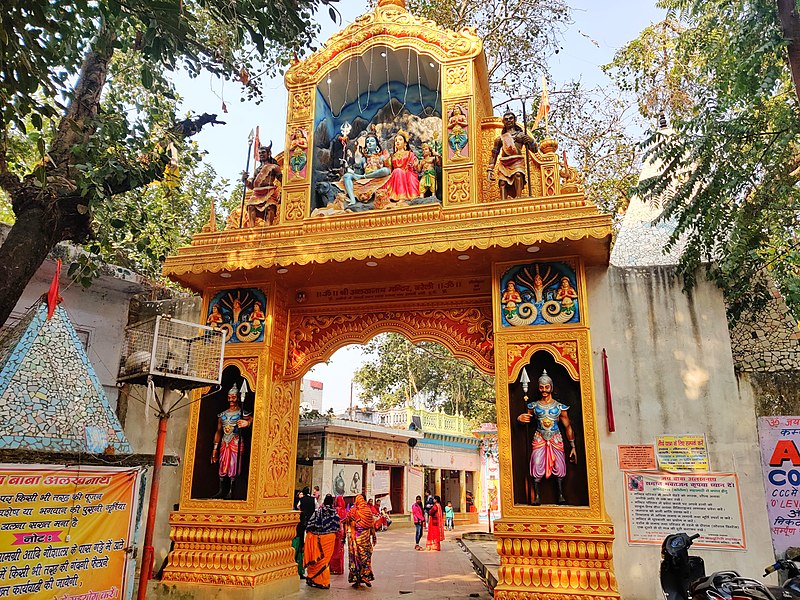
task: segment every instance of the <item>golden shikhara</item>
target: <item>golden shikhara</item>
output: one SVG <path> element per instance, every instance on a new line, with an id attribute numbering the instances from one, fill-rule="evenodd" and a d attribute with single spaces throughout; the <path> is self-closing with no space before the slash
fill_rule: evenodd
<path id="1" fill-rule="evenodd" d="M 618 599 L 611 552 L 615 531 L 605 512 L 592 372 L 585 267 L 608 265 L 612 221 L 586 199 L 579 172 L 560 163 L 555 140 L 544 140 L 528 158 L 530 195 L 501 201 L 497 183 L 486 180 L 493 149 L 504 125 L 493 113 L 482 42 L 472 28 L 454 32 L 407 12 L 403 0 L 380 0 L 377 7 L 329 39 L 322 49 L 292 66 L 284 76 L 288 92 L 285 153 L 276 157 L 282 172 L 279 207 L 273 224 L 239 228 L 243 214 L 225 232 L 209 227 L 165 262 L 164 274 L 203 295 L 205 318 L 210 316 L 214 299 L 227 290 L 266 299 L 255 317 L 245 305 L 232 314 L 217 306 L 212 320 L 228 319 L 232 331 L 254 321 L 264 330 L 258 341 L 231 339 L 225 349 L 225 366 L 246 379 L 255 396 L 246 482 L 239 501 L 203 497 L 199 481 L 216 478 L 207 456 L 211 423 L 216 414 L 209 398 L 192 404 L 187 434 L 180 507 L 170 518 L 173 546 L 163 580 L 188 588 L 208 585 L 236 587 L 254 594 L 289 592 L 297 586 L 291 545 L 296 519 L 292 504 L 301 376 L 344 344 L 363 343 L 380 332 L 399 332 L 413 341 L 436 341 L 487 373 L 495 373 L 503 518 L 495 524 L 501 563 L 495 597 L 506 599 Z M 374 210 L 347 213 L 338 208 L 328 216 L 313 216 L 315 151 L 325 146 L 317 118 L 319 87 L 341 66 L 382 49 L 423 55 L 438 74 L 436 113 L 441 120 L 438 136 L 449 145 L 440 151 L 441 201 L 418 205 L 376 201 Z M 526 459 L 513 455 L 510 405 L 521 367 L 544 356 L 563 369 L 577 389 L 586 502 L 568 506 L 530 506 L 514 498 L 512 462 Z M 500 280 L 513 265 L 561 260 L 574 266 L 575 302 L 585 316 L 573 322 L 512 326 L 503 322 Z"/>

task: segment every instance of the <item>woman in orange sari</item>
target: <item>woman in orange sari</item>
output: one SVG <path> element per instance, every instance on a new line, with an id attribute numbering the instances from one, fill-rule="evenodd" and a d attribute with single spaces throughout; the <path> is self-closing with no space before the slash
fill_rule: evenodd
<path id="1" fill-rule="evenodd" d="M 334 552 L 330 564 L 330 568 L 331 574 L 340 574 L 344 573 L 344 555 L 345 533 L 345 527 L 344 522 L 347 516 L 347 511 L 344 499 L 341 495 L 337 495 L 334 501 L 334 506 L 339 516 L 342 523 L 336 535 Z"/>
<path id="2" fill-rule="evenodd" d="M 333 497 L 329 493 L 322 504 L 312 515 L 307 524 L 304 551 L 304 564 L 306 572 L 306 582 L 308 586 L 326 589 L 330 588 L 330 572 L 329 565 L 334 551 L 336 535 L 340 527 L 340 519 L 333 505 Z"/>
<path id="3" fill-rule="evenodd" d="M 371 563 L 373 548 L 377 541 L 374 524 L 374 514 L 365 500 L 363 495 L 359 494 L 356 498 L 353 506 L 348 513 L 346 520 L 348 534 L 349 566 L 349 573 L 348 580 L 354 589 L 358 589 L 362 583 L 371 588 L 371 583 L 374 579 Z"/>
<path id="4" fill-rule="evenodd" d="M 444 526 L 443 513 L 441 504 L 441 500 L 439 496 L 435 496 L 433 505 L 429 510 L 428 530 L 426 548 L 428 550 L 441 551 L 441 543 L 444 539 Z"/>

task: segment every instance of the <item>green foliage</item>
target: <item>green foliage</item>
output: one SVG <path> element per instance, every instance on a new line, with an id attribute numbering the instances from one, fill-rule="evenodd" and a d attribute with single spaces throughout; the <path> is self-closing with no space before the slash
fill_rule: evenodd
<path id="1" fill-rule="evenodd" d="M 273 73 L 287 64 L 293 52 L 300 55 L 308 51 L 308 42 L 319 29 L 310 18 L 319 6 L 332 4 L 337 0 L 243 0 L 233 3 L 222 0 L 147 0 L 125 3 L 116 0 L 52 2 L 48 0 L 8 0 L 4 5 L 0 45 L 2 85 L 0 95 L 4 123 L 14 123 L 22 130 L 26 116 L 58 118 L 65 102 L 70 98 L 75 75 L 79 72 L 89 47 L 97 51 L 109 45 L 120 52 L 135 52 L 141 61 L 138 76 L 144 89 L 152 89 L 165 70 L 186 69 L 194 76 L 205 70 L 226 79 L 238 80 L 242 69 L 252 74 L 260 70 Z M 253 96 L 262 94 L 256 77 L 246 83 Z M 55 104 L 45 99 L 60 99 Z"/>
<path id="2" fill-rule="evenodd" d="M 327 5 L 333 18 L 338 18 L 334 0 L 244 0 L 233 3 L 216 0 L 146 0 L 126 4 L 116 0 L 51 2 L 47 0 L 10 0 L 4 4 L 3 27 L 0 33 L 0 107 L 4 125 L 0 131 L 0 182 L 5 190 L 0 199 L 0 220 L 24 219 L 32 196 L 48 197 L 54 230 L 47 239 L 86 242 L 86 251 L 70 269 L 78 281 L 88 285 L 101 260 L 119 264 L 157 278 L 165 255 L 173 252 L 207 221 L 211 199 L 227 202 L 227 182 L 218 182 L 212 169 L 200 166 L 201 155 L 195 145 L 183 141 L 198 131 L 197 119 L 179 120 L 177 95 L 170 79 L 177 68 L 196 76 L 202 71 L 243 84 L 249 99 L 261 100 L 263 75 L 274 75 L 289 64 L 291 57 L 306 54 L 319 26 L 312 21 L 314 10 Z M 16 299 L 0 297 L 3 310 Z M 9 289 L 19 290 L 17 283 L 3 282 Z M 224 214 L 219 214 L 217 226 L 222 227 Z"/>
<path id="3" fill-rule="evenodd" d="M 481 2 L 470 0 L 408 0 L 408 8 L 414 13 L 433 20 L 445 27 L 459 31 L 466 27 L 476 27 L 478 35 L 482 38 L 487 59 L 491 92 L 498 101 L 504 102 L 538 94 L 538 83 L 542 74 L 546 73 L 548 57 L 560 50 L 559 44 L 564 29 L 571 21 L 571 12 L 565 0 L 485 0 Z"/>
<path id="4" fill-rule="evenodd" d="M 435 343 L 425 342 L 415 345 L 399 334 L 387 333 L 375 337 L 366 347 L 366 353 L 371 357 L 355 373 L 354 380 L 362 390 L 361 398 L 368 402 L 375 402 L 380 409 L 388 409 L 421 400 L 429 410 L 440 410 L 450 414 L 460 413 L 479 422 L 494 422 L 496 418 L 494 396 L 494 379 L 481 372 L 466 360 L 453 357 L 444 347 Z"/>
<path id="5" fill-rule="evenodd" d="M 229 183 L 219 180 L 212 166 L 194 164 L 186 166 L 187 172 L 181 175 L 179 184 L 174 188 L 158 183 L 117 196 L 113 206 L 103 205 L 94 213 L 96 238 L 86 246 L 87 250 L 101 260 L 129 268 L 153 279 L 160 279 L 162 263 L 167 256 L 176 252 L 177 248 L 190 242 L 192 234 L 198 232 L 209 220 L 211 202 L 224 197 Z M 220 230 L 224 227 L 222 216 L 217 214 L 216 224 Z"/>
<path id="6" fill-rule="evenodd" d="M 630 189 L 636 182 L 640 169 L 640 149 L 630 132 L 640 125 L 626 98 L 609 90 L 601 88 L 587 89 L 579 82 L 571 82 L 563 87 L 559 92 L 557 101 L 553 101 L 550 119 L 551 134 L 571 156 L 569 165 L 577 167 L 584 179 L 587 198 L 596 204 L 601 211 L 621 216 L 627 208 Z"/>
<path id="7" fill-rule="evenodd" d="M 643 112 L 672 109 L 674 134 L 652 133 L 646 144 L 648 158 L 664 166 L 663 176 L 641 182 L 637 189 L 647 201 L 663 202 L 662 220 L 672 219 L 677 225 L 671 244 L 684 237 L 687 245 L 679 266 L 688 286 L 693 285 L 698 267 L 706 264 L 709 275 L 724 290 L 732 318 L 736 319 L 744 308 L 760 304 L 768 291 L 759 283 L 766 267 L 777 281 L 796 315 L 800 307 L 797 230 L 800 203 L 800 112 L 787 61 L 787 44 L 780 29 L 775 2 L 763 0 L 732 4 L 726 0 L 665 0 L 661 5 L 677 13 L 684 27 L 669 37 L 668 60 L 655 64 L 642 38 L 623 48 L 612 65 L 642 97 Z M 683 88 L 689 99 L 676 104 L 673 83 L 653 76 L 653 72 L 681 74 L 674 79 L 681 82 L 691 73 L 692 86 Z"/>
<path id="8" fill-rule="evenodd" d="M 604 66 L 603 70 L 614 77 L 617 84 L 623 91 L 632 93 L 637 100 L 640 113 L 648 119 L 655 120 L 663 113 L 669 119 L 690 113 L 694 107 L 691 91 L 695 84 L 694 72 L 691 53 L 678 59 L 676 46 L 678 39 L 685 32 L 685 28 L 671 16 L 662 21 L 645 28 L 639 36 L 617 52 L 612 62 Z"/>

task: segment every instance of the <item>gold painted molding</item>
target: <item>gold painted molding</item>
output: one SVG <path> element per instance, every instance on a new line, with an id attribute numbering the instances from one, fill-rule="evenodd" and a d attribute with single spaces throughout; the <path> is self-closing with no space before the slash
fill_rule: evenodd
<path id="1" fill-rule="evenodd" d="M 331 312 L 292 310 L 290 315 L 288 361 L 284 376 L 289 379 L 299 378 L 313 365 L 326 360 L 338 349 L 349 344 L 364 344 L 380 332 L 391 331 L 404 335 L 413 343 L 432 341 L 442 344 L 456 356 L 468 359 L 485 373 L 492 374 L 494 369 L 492 321 L 488 302 L 479 303 L 474 297 L 460 300 L 420 301 L 410 304 L 378 308 L 374 305 L 350 305 Z"/>
<path id="2" fill-rule="evenodd" d="M 286 86 L 290 89 L 318 82 L 329 72 L 335 69 L 352 57 L 361 55 L 372 46 L 388 47 L 394 49 L 411 47 L 417 51 L 431 56 L 442 63 L 474 58 L 481 54 L 483 47 L 482 39 L 477 36 L 475 28 L 465 28 L 458 32 L 446 29 L 431 20 L 418 17 L 408 12 L 395 2 L 378 6 L 375 11 L 360 16 L 350 25 L 330 38 L 323 48 L 306 59 L 295 63 L 285 74 Z"/>

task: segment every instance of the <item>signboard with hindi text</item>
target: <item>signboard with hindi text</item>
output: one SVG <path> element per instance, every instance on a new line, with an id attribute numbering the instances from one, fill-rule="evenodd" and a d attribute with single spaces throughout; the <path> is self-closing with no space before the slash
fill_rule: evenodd
<path id="1" fill-rule="evenodd" d="M 758 417 L 758 430 L 765 492 L 773 546 L 776 555 L 783 556 L 789 547 L 800 547 L 800 446 L 800 416 Z"/>
<path id="2" fill-rule="evenodd" d="M 667 535 L 682 531 L 701 535 L 694 544 L 698 546 L 736 550 L 746 549 L 741 502 L 736 474 L 730 473 L 680 474 L 640 471 L 625 471 L 624 476 L 628 543 L 633 544 L 647 544 L 660 545 Z"/>
<path id="3" fill-rule="evenodd" d="M 110 600 L 126 598 L 128 575 L 134 564 L 130 560 L 141 471 L 137 468 L 89 467 L 68 467 L 49 465 L 21 465 L 1 464 L 0 469 L 0 597 L 34 600 Z"/>
<path id="4" fill-rule="evenodd" d="M 659 470 L 674 472 L 709 472 L 709 462 L 705 435 L 665 435 L 656 437 L 656 456 Z"/>
<path id="5" fill-rule="evenodd" d="M 655 450 L 653 445 L 618 445 L 618 461 L 620 470 L 657 470 L 657 465 L 655 455 Z"/>

